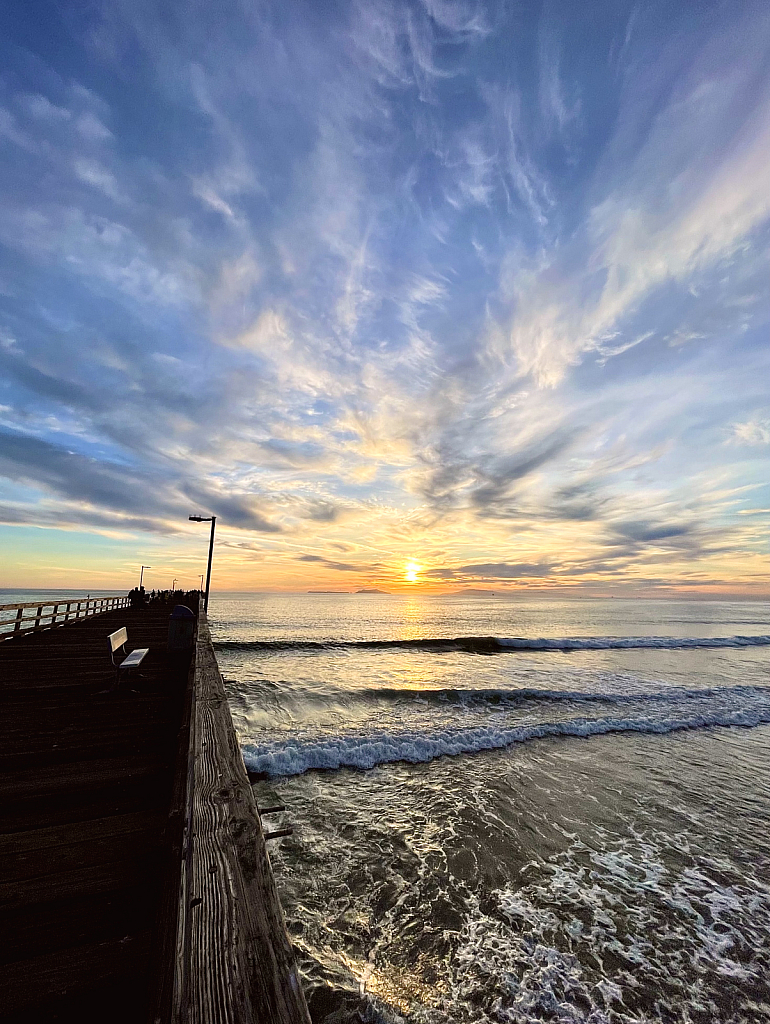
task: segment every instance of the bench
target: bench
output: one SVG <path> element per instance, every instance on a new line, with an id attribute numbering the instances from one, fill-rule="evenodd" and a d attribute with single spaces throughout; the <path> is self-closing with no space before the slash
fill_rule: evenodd
<path id="1" fill-rule="evenodd" d="M 128 640 L 126 627 L 122 627 L 108 636 L 112 663 L 116 670 L 116 680 L 113 688 L 117 688 L 119 684 L 121 671 L 138 668 L 149 651 L 148 648 L 134 650 L 120 661 L 116 661 L 116 651 L 118 659 L 123 657 Z"/>

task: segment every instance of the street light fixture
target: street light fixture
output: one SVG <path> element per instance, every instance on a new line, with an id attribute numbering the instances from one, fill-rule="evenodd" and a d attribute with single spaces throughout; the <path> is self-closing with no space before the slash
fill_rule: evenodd
<path id="1" fill-rule="evenodd" d="M 142 589 L 143 579 L 143 572 L 145 568 L 151 568 L 151 566 L 143 565 L 142 564 L 140 571 L 140 590 Z"/>
<path id="2" fill-rule="evenodd" d="M 172 584 L 172 592 L 175 592 L 175 587 L 177 580 L 177 578 L 174 578 Z"/>
<path id="3" fill-rule="evenodd" d="M 193 515 L 188 517 L 190 521 L 199 522 L 211 522 L 211 528 L 208 561 L 204 602 L 204 612 L 208 612 L 208 607 L 210 587 L 210 581 L 212 564 L 214 540 L 216 520 L 216 516 L 206 517 Z"/>

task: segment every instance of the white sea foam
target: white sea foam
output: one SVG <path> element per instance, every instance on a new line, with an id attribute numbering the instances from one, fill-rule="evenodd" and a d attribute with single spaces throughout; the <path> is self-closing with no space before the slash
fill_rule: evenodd
<path id="1" fill-rule="evenodd" d="M 770 645 L 770 635 L 749 635 L 747 636 L 713 637 L 705 638 L 653 636 L 633 637 L 601 637 L 597 636 L 550 638 L 495 638 L 496 643 L 502 648 L 526 650 L 601 650 L 624 649 L 678 649 L 701 648 L 741 648 Z"/>
<path id="2" fill-rule="evenodd" d="M 544 1018 L 565 1024 L 606 1024 L 610 1021 L 639 1024 L 650 1021 L 641 989 L 652 989 L 665 1018 L 689 1019 L 693 1010 L 721 1020 L 715 999 L 727 978 L 738 984 L 761 984 L 766 972 L 762 945 L 770 918 L 770 891 L 754 876 L 728 881 L 729 866 L 703 860 L 704 869 L 680 868 L 670 854 L 670 836 L 620 839 L 607 835 L 608 847 L 598 852 L 578 841 L 542 866 L 535 865 L 538 880 L 515 890 L 498 889 L 484 911 L 477 897 L 471 895 L 460 947 L 455 954 L 451 979 L 452 1006 L 465 1004 L 481 987 L 494 997 L 494 1019 L 524 1024 Z M 753 1021 L 748 1002 L 730 1020 Z M 750 927 L 755 945 L 746 942 L 745 928 Z M 432 1024 L 440 1018 L 424 1014 Z"/>
<path id="3" fill-rule="evenodd" d="M 635 717 L 574 718 L 570 720 L 523 724 L 509 727 L 492 725 L 469 728 L 450 728 L 431 730 L 375 731 L 354 734 L 304 737 L 258 743 L 246 743 L 243 747 L 244 762 L 249 770 L 273 776 L 297 775 L 313 769 L 336 769 L 347 766 L 367 770 L 379 764 L 403 761 L 413 763 L 427 762 L 441 756 L 465 754 L 501 748 L 539 738 L 563 736 L 581 737 L 628 732 L 663 734 L 674 731 L 719 726 L 751 727 L 770 722 L 770 692 L 760 693 L 756 699 L 746 702 L 743 707 L 704 707 L 698 711 L 691 708 L 670 708 Z"/>

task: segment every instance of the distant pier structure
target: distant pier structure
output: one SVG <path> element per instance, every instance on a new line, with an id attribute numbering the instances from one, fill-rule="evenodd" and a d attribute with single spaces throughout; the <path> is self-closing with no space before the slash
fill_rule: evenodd
<path id="1" fill-rule="evenodd" d="M 206 622 L 197 593 L 187 601 L 198 615 L 191 650 L 186 654 L 168 650 L 170 605 L 159 602 L 132 608 L 124 597 L 96 604 L 60 602 L 52 622 L 46 605 L 0 608 L 0 618 L 13 620 L 0 637 L 0 1024 L 69 1021 L 121 1024 L 308 1024 L 309 1018 L 283 919 L 253 793 L 248 781 Z M 107 636 L 123 627 L 128 633 L 128 649 L 149 648 L 139 670 L 123 673 L 117 687 Z"/>

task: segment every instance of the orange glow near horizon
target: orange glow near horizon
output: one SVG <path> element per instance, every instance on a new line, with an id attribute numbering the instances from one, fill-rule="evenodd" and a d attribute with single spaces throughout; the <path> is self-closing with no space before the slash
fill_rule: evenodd
<path id="1" fill-rule="evenodd" d="M 365 508 L 357 518 L 313 526 L 312 539 L 299 543 L 294 533 L 254 535 L 225 524 L 217 528 L 212 578 L 213 592 L 285 592 L 378 590 L 420 601 L 424 596 L 475 588 L 525 596 L 729 598 L 767 600 L 770 592 L 767 556 L 725 551 L 704 556 L 695 569 L 689 560 L 661 549 L 648 550 L 643 561 L 631 559 L 620 571 L 607 570 L 603 563 L 603 535 L 581 522 L 579 534 L 572 524 L 543 523 L 529 531 L 526 548 L 512 542 L 502 526 L 489 522 L 482 531 L 467 512 L 448 522 L 404 521 L 401 510 L 381 508 L 373 519 Z M 180 532 L 152 534 L 63 528 L 0 526 L 0 575 L 4 587 L 11 589 L 93 589 L 126 593 L 139 582 L 140 564 L 150 565 L 143 575 L 146 589 L 168 589 L 175 577 L 186 590 L 199 586 L 199 574 L 206 571 L 208 533 L 185 523 Z M 543 562 L 543 575 L 510 575 L 511 568 L 520 562 L 532 565 Z M 554 551 L 571 552 L 562 565 L 550 569 Z M 584 572 L 579 560 L 598 563 L 596 572 Z M 407 552 L 419 550 L 425 562 Z M 573 562 L 578 564 L 579 573 L 570 571 Z M 745 535 L 744 543 L 753 542 L 753 535 Z"/>

